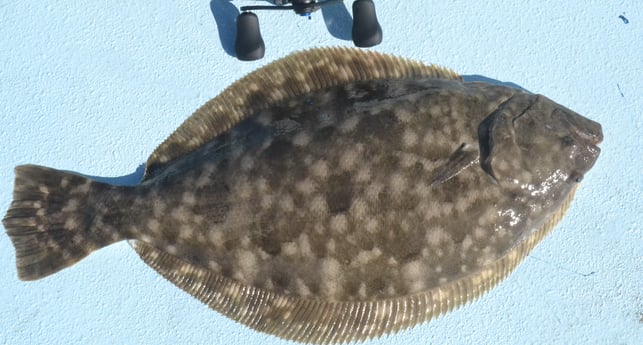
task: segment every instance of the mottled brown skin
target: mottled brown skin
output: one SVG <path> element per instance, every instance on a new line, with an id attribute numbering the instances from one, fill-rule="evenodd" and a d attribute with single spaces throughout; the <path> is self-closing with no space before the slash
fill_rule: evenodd
<path id="1" fill-rule="evenodd" d="M 347 84 L 299 99 L 295 99 L 252 116 L 210 144 L 180 160 L 127 194 L 123 215 L 131 225 L 121 229 L 124 237 L 142 240 L 183 259 L 237 281 L 279 293 L 330 300 L 365 300 L 406 295 L 455 280 L 499 258 L 553 212 L 593 161 L 599 151 L 581 135 L 574 136 L 562 130 L 549 139 L 536 130 L 540 126 L 578 116 L 542 97 L 499 86 L 430 79 Z M 466 149 L 478 152 L 480 145 L 489 146 L 493 178 L 478 164 L 471 165 L 446 182 L 432 184 L 432 176 L 463 143 Z M 505 115 L 514 123 L 514 130 L 498 125 L 490 130 L 494 143 L 479 143 L 477 134 L 482 120 Z M 579 167 L 576 159 L 586 159 L 589 163 Z"/>
<path id="2" fill-rule="evenodd" d="M 192 262 L 242 282 L 281 293 L 335 300 L 360 300 L 402 295 L 439 284 L 440 279 L 454 279 L 505 251 L 517 239 L 508 228 L 496 237 L 493 226 L 503 226 L 497 210 L 516 206 L 492 204 L 503 194 L 480 169 L 472 169 L 439 186 L 430 186 L 432 174 L 462 142 L 475 148 L 475 126 L 513 93 L 510 89 L 482 87 L 485 92 L 464 89 L 459 83 L 434 80 L 366 83 L 338 87 L 267 110 L 247 120 L 206 148 L 176 163 L 169 173 L 174 179 L 163 174 L 147 183 L 140 200 L 164 200 L 170 207 L 158 221 L 164 225 L 158 234 L 143 221 L 151 216 L 135 208 L 143 219 L 131 223 L 144 225 L 134 232 L 147 233 L 153 244 Z M 222 212 L 211 213 L 208 206 L 214 202 Z M 208 180 L 207 184 L 199 189 L 199 180 Z M 185 199 L 193 200 L 193 206 L 186 204 Z M 484 224 L 475 224 L 485 216 Z"/>
<path id="3" fill-rule="evenodd" d="M 36 280 L 72 265 L 96 249 L 129 238 L 140 257 L 165 278 L 219 312 L 260 331 L 299 341 L 329 343 L 365 339 L 409 327 L 474 299 L 506 277 L 563 216 L 578 183 L 598 158 L 601 126 L 545 98 L 509 88 L 481 83 L 464 83 L 452 71 L 358 49 L 327 48 L 297 53 L 252 73 L 203 106 L 158 147 L 148 161 L 143 182 L 135 187 L 110 186 L 75 174 L 37 166 L 17 166 L 14 199 L 2 222 L 16 249 L 16 264 L 21 280 Z"/>

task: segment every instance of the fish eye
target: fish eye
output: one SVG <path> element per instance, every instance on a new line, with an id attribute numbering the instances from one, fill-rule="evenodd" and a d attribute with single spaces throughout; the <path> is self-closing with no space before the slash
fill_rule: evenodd
<path id="1" fill-rule="evenodd" d="M 573 145 L 575 142 L 575 141 L 571 136 L 567 135 L 562 138 L 562 144 L 564 147 L 568 147 Z"/>
<path id="2" fill-rule="evenodd" d="M 577 183 L 583 182 L 582 181 L 584 177 L 584 176 L 582 173 L 578 172 L 573 172 L 571 175 L 570 173 L 569 180 L 576 182 Z"/>

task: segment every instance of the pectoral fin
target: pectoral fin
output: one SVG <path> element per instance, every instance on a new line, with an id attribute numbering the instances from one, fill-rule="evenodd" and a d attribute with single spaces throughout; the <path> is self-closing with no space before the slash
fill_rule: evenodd
<path id="1" fill-rule="evenodd" d="M 468 146 L 467 144 L 463 143 L 450 156 L 447 162 L 435 171 L 431 179 L 431 185 L 441 184 L 451 179 L 470 166 L 478 161 L 479 154 L 478 151 Z"/>
<path id="2" fill-rule="evenodd" d="M 497 179 L 495 175 L 491 164 L 493 156 L 492 151 L 494 143 L 493 131 L 498 126 L 501 119 L 500 113 L 496 112 L 482 121 L 478 128 L 478 134 L 480 158 L 481 169 L 496 183 Z"/>

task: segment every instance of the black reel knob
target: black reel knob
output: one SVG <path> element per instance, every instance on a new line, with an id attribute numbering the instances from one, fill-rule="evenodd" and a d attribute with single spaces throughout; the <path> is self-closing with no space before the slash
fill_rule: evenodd
<path id="1" fill-rule="evenodd" d="M 379 44 L 382 40 L 382 30 L 376 16 L 375 6 L 372 0 L 356 0 L 353 4 L 353 17 L 352 38 L 356 47 L 371 47 Z"/>
<path id="2" fill-rule="evenodd" d="M 260 32 L 258 18 L 253 12 L 242 12 L 237 18 L 237 34 L 235 44 L 235 51 L 238 59 L 244 61 L 252 61 L 262 59 L 265 53 L 265 45 Z"/>

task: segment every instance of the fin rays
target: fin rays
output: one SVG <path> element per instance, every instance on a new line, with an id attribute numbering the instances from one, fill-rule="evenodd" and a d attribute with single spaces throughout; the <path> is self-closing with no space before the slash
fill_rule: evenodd
<path id="1" fill-rule="evenodd" d="M 361 301 L 327 301 L 282 295 L 251 286 L 244 285 L 187 262 L 139 241 L 130 242 L 143 261 L 175 285 L 224 315 L 258 331 L 274 335 L 286 339 L 315 344 L 332 344 L 353 341 L 361 341 L 399 331 L 429 320 L 474 300 L 503 280 L 550 231 L 564 215 L 574 195 L 574 190 L 545 224 L 509 252 L 486 269 L 466 277 L 412 295 L 389 299 Z"/>
<path id="2" fill-rule="evenodd" d="M 100 234 L 92 230 L 92 219 L 75 207 L 69 202 L 85 203 L 91 193 L 90 188 L 101 184 L 71 173 L 33 165 L 16 166 L 14 200 L 2 222 L 16 250 L 16 263 L 19 279 L 24 280 L 34 280 L 42 278 L 74 264 L 96 249 L 114 240 L 102 238 Z"/>
<path id="3" fill-rule="evenodd" d="M 352 48 L 317 48 L 289 55 L 251 73 L 234 83 L 219 95 L 202 106 L 159 146 L 148 159 L 146 166 L 145 180 L 154 176 L 172 161 L 198 148 L 227 130 L 246 117 L 288 98 L 312 92 L 343 83 L 378 79 L 427 78 L 454 79 L 461 81 L 461 77 L 451 70 L 385 54 Z"/>

